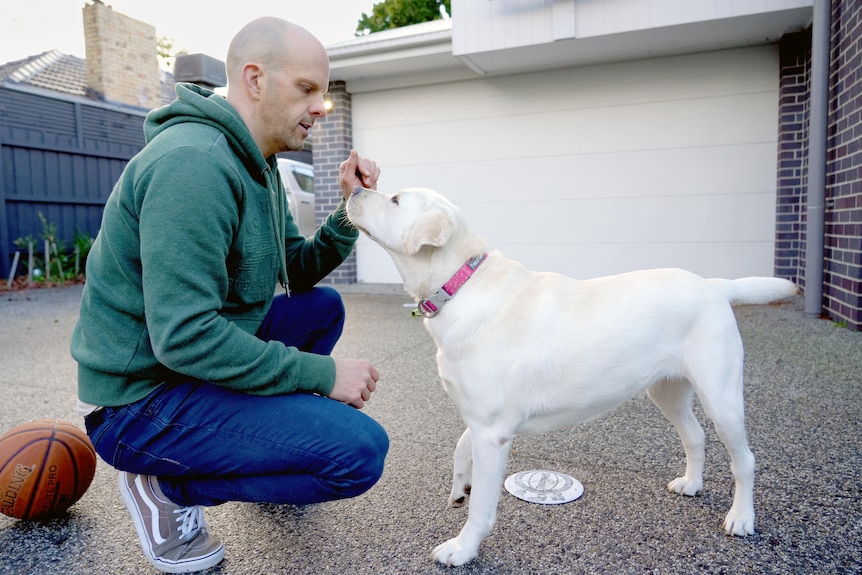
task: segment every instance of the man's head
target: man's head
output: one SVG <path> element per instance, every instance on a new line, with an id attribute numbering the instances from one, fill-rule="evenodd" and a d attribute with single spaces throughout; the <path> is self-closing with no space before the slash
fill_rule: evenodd
<path id="1" fill-rule="evenodd" d="M 228 84 L 227 99 L 243 117 L 254 139 L 265 157 L 284 151 L 301 149 L 309 130 L 316 119 L 325 116 L 324 95 L 328 88 L 329 74 L 329 61 L 324 47 L 312 34 L 303 28 L 284 20 L 272 17 L 263 17 L 250 22 L 237 33 L 229 46 L 226 65 Z"/>

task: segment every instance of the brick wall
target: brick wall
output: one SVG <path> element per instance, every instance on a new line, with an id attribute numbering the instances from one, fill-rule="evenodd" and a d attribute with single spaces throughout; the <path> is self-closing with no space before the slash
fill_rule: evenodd
<path id="1" fill-rule="evenodd" d="M 862 4 L 856 0 L 832 0 L 832 16 L 827 141 L 825 228 L 824 254 L 816 254 L 824 260 L 823 310 L 826 316 L 855 330 L 862 330 L 862 145 Z M 779 136 L 777 174 L 776 250 L 775 265 L 776 275 L 793 279 L 804 288 L 805 244 L 807 185 L 808 113 L 810 89 L 810 31 L 785 36 L 781 44 L 781 72 L 779 92 Z"/>
<path id="2" fill-rule="evenodd" d="M 352 146 L 352 101 L 343 81 L 330 83 L 329 90 L 329 99 L 332 103 L 332 107 L 325 118 L 316 121 L 312 133 L 312 148 L 315 177 L 314 181 L 316 222 L 320 225 L 326 216 L 334 210 L 342 199 L 338 173 L 339 164 L 348 156 Z M 322 283 L 335 284 L 356 283 L 357 272 L 355 251 L 340 266 L 324 279 Z"/>
<path id="3" fill-rule="evenodd" d="M 84 6 L 83 13 L 87 72 L 86 76 L 88 92 L 101 100 L 151 109 L 162 104 L 161 86 L 158 62 L 156 32 L 153 26 L 113 11 L 111 7 L 97 1 Z"/>
<path id="4" fill-rule="evenodd" d="M 804 210 L 807 194 L 807 166 L 808 144 L 807 136 L 809 112 L 811 31 L 785 35 L 781 42 L 780 50 L 779 116 L 775 261 L 775 275 L 793 280 L 804 288 L 804 266 L 805 262 L 804 245 Z"/>
<path id="5" fill-rule="evenodd" d="M 862 331 L 862 145 L 862 29 L 862 4 L 857 0 L 834 0 L 832 4 L 832 24 L 828 139 L 827 152 L 827 186 L 824 295 L 826 307 L 830 316 Z"/>

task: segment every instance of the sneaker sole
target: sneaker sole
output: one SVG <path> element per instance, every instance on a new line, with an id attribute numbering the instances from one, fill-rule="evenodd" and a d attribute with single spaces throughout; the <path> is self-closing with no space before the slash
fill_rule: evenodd
<path id="1" fill-rule="evenodd" d="M 130 511 L 130 515 L 137 532 L 140 544 L 148 561 L 158 570 L 168 573 L 185 573 L 203 570 L 216 565 L 224 559 L 224 546 L 209 555 L 192 560 L 175 562 L 167 561 L 153 555 L 149 542 L 146 529 L 143 523 L 142 515 L 133 495 L 130 490 L 131 488 L 125 478 L 127 472 L 120 472 L 118 481 L 120 492 L 127 507 Z M 135 513 L 131 513 L 132 508 L 138 511 Z"/>

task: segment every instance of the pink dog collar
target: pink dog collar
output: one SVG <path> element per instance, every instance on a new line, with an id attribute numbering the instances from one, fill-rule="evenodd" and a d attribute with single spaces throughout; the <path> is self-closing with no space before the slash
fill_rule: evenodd
<path id="1" fill-rule="evenodd" d="M 436 315 L 445 303 L 454 296 L 458 289 L 460 289 L 473 274 L 478 267 L 484 262 L 488 254 L 484 253 L 469 260 L 439 289 L 430 296 L 421 300 L 418 304 L 417 309 L 412 312 L 413 317 L 421 317 L 430 318 Z"/>

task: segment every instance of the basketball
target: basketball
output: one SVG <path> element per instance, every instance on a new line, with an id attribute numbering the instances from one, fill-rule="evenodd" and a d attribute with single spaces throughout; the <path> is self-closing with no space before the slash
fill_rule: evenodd
<path id="1" fill-rule="evenodd" d="M 87 435 L 71 423 L 60 420 L 43 419 L 22 424 L 0 436 L 0 513 L 16 518 L 28 520 L 46 518 L 63 513 L 83 495 L 91 484 L 95 473 L 96 457 L 95 451 Z"/>

